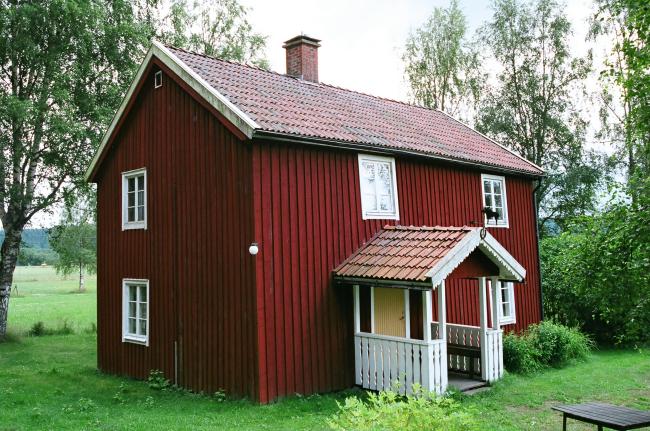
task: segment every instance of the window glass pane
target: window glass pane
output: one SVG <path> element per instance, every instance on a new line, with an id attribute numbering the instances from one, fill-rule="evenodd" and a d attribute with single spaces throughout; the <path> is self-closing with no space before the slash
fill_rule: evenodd
<path id="1" fill-rule="evenodd" d="M 138 186 L 138 190 L 141 191 L 145 190 L 144 189 L 144 175 L 141 175 L 137 177 Z"/>
<path id="2" fill-rule="evenodd" d="M 138 194 L 138 205 L 143 205 L 144 203 L 144 191 L 139 191 Z"/>
<path id="3" fill-rule="evenodd" d="M 374 194 L 370 194 L 364 193 L 362 197 L 363 201 L 363 208 L 368 211 L 376 211 L 377 209 L 377 202 L 376 197 Z"/>
<path id="4" fill-rule="evenodd" d="M 128 207 L 132 207 L 135 206 L 135 193 L 129 192 L 128 195 L 127 205 Z"/>
<path id="5" fill-rule="evenodd" d="M 491 182 L 488 180 L 484 180 L 484 193 L 487 194 L 491 193 L 492 191 Z"/>
<path id="6" fill-rule="evenodd" d="M 139 317 L 145 319 L 147 318 L 147 304 L 145 303 L 140 303 L 139 305 L 139 309 L 140 313 Z"/>
<path id="7" fill-rule="evenodd" d="M 128 208 L 127 213 L 127 221 L 131 222 L 134 221 L 135 221 L 135 208 L 131 207 L 132 208 Z"/>
<path id="8" fill-rule="evenodd" d="M 509 307 L 508 303 L 503 303 L 502 306 L 502 317 L 510 317 L 509 311 Z"/>
<path id="9" fill-rule="evenodd" d="M 129 302 L 128 309 L 128 317 L 136 317 L 136 302 Z"/>
<path id="10" fill-rule="evenodd" d="M 393 210 L 392 204 L 392 200 L 390 195 L 382 195 L 380 197 L 379 210 L 388 212 L 392 212 Z"/>
<path id="11" fill-rule="evenodd" d="M 136 287 L 134 286 L 128 286 L 129 294 L 129 301 L 135 301 L 137 300 L 137 296 Z"/>
<path id="12" fill-rule="evenodd" d="M 134 192 L 135 190 L 135 178 L 128 178 L 127 183 L 128 181 L 128 192 Z"/>
<path id="13" fill-rule="evenodd" d="M 139 206 L 138 209 L 138 216 L 137 220 L 140 221 L 144 221 L 144 206 Z"/>
<path id="14" fill-rule="evenodd" d="M 147 292 L 146 285 L 141 285 L 140 287 L 139 285 L 140 293 L 140 302 L 147 302 Z"/>
<path id="15" fill-rule="evenodd" d="M 147 334 L 147 323 L 146 319 L 140 319 L 139 322 L 138 335 L 141 335 L 146 336 Z"/>
<path id="16" fill-rule="evenodd" d="M 502 202 L 502 196 L 500 195 L 494 195 L 494 206 L 498 208 L 502 208 L 503 207 Z"/>
<path id="17" fill-rule="evenodd" d="M 492 196 L 493 195 L 487 194 L 485 196 L 485 206 L 488 208 L 492 208 L 493 205 Z"/>
<path id="18" fill-rule="evenodd" d="M 503 209 L 501 208 L 497 208 L 495 209 L 498 214 L 498 220 L 503 221 L 504 217 L 503 216 Z"/>
<path id="19" fill-rule="evenodd" d="M 494 181 L 493 184 L 493 189 L 494 189 L 493 193 L 496 194 L 502 194 L 501 189 L 501 181 Z"/>
<path id="20" fill-rule="evenodd" d="M 129 318 L 128 321 L 128 333 L 131 334 L 136 334 L 136 319 L 134 318 Z"/>

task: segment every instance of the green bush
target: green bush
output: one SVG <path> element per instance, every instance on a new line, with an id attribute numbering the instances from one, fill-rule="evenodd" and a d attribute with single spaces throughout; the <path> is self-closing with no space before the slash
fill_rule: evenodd
<path id="1" fill-rule="evenodd" d="M 592 342 L 587 336 L 576 329 L 548 321 L 544 321 L 537 325 L 533 325 L 529 328 L 528 335 L 542 364 L 557 367 L 575 359 L 582 359 L 587 356 L 592 346 Z"/>
<path id="2" fill-rule="evenodd" d="M 508 371 L 520 373 L 530 373 L 541 369 L 547 366 L 560 367 L 573 360 L 584 359 L 594 345 L 590 338 L 576 329 L 549 321 L 545 321 L 535 325 L 531 325 L 527 331 L 520 335 L 508 334 L 504 337 L 503 347 L 504 359 L 504 366 Z"/>
<path id="3" fill-rule="evenodd" d="M 538 370 L 542 367 L 536 346 L 532 343 L 531 338 L 524 335 L 520 336 L 510 333 L 503 338 L 503 346 L 504 366 L 508 371 L 520 373 L 531 373 Z"/>
<path id="4" fill-rule="evenodd" d="M 398 430 L 402 431 L 417 430 L 446 430 L 450 431 L 479 430 L 478 425 L 473 413 L 451 398 L 431 396 L 419 394 L 414 396 L 401 396 L 392 391 L 383 391 L 377 394 L 371 393 L 365 402 L 354 396 L 346 398 L 344 404 L 338 403 L 340 410 L 327 421 L 331 429 L 340 431 L 347 430 Z"/>

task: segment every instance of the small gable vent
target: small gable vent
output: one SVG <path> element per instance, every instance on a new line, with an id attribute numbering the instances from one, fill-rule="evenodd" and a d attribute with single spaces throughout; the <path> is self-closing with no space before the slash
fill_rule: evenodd
<path id="1" fill-rule="evenodd" d="M 162 71 L 157 71 L 154 76 L 154 87 L 157 88 L 161 87 L 162 85 Z"/>

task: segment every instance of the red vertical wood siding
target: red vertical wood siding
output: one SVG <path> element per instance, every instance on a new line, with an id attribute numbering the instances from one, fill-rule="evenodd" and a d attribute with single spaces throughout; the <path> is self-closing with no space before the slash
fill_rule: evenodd
<path id="1" fill-rule="evenodd" d="M 461 226 L 479 226 L 482 222 L 481 172 L 414 158 L 396 158 L 400 221 L 362 220 L 361 213 L 357 152 L 256 141 L 253 145 L 253 194 L 255 217 L 255 237 L 260 243 L 260 251 L 256 259 L 259 356 L 259 400 L 264 402 L 298 392 L 322 392 L 348 387 L 354 384 L 352 296 L 351 289 L 331 286 L 331 270 L 366 241 L 385 224 Z M 539 320 L 539 284 L 534 211 L 532 201 L 533 184 L 530 179 L 506 176 L 506 186 L 510 227 L 488 229 L 527 270 L 526 281 L 515 288 L 517 323 L 507 329 L 521 329 Z M 479 325 L 477 280 L 453 279 L 447 283 L 447 314 L 449 322 Z"/>
<path id="2" fill-rule="evenodd" d="M 254 267 L 256 261 L 247 251 L 253 237 L 251 181 L 252 155 L 250 144 L 241 141 L 168 73 L 164 74 L 162 88 L 153 89 L 153 69 L 144 76 L 144 84 L 120 129 L 115 143 L 98 171 L 98 365 L 103 371 L 143 378 L 152 370 L 159 369 L 171 380 L 175 379 L 174 344 L 178 345 L 178 383 L 193 390 L 211 392 L 223 388 L 233 394 L 256 397 L 257 356 Z M 148 347 L 122 342 L 122 278 L 150 279 L 150 343 Z M 147 230 L 121 230 L 121 172 L 143 167 L 147 168 Z"/>

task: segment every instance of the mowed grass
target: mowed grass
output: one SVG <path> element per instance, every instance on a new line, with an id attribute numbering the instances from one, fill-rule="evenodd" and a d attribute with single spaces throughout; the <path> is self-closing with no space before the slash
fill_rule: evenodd
<path id="1" fill-rule="evenodd" d="M 46 328 L 55 329 L 60 328 L 65 323 L 77 332 L 81 332 L 91 327 L 96 321 L 96 276 L 86 275 L 86 292 L 78 293 L 78 274 L 65 277 L 58 275 L 52 266 L 38 266 L 36 267 L 17 267 L 14 276 L 13 290 L 10 299 L 8 322 L 9 331 L 15 334 L 25 334 L 36 322 L 41 321 L 45 324 Z"/>
<path id="2" fill-rule="evenodd" d="M 47 328 L 55 328 L 65 320 L 75 328 L 76 334 L 38 337 L 21 336 L 18 340 L 0 344 L 0 430 L 189 430 L 226 429 L 253 430 L 327 430 L 327 418 L 337 411 L 337 401 L 342 402 L 346 396 L 363 394 L 358 390 L 305 397 L 295 396 L 267 406 L 260 406 L 246 400 L 231 400 L 221 401 L 219 397 L 195 394 L 184 391 L 162 391 L 151 389 L 146 382 L 101 374 L 96 369 L 96 336 L 83 330 L 95 320 L 95 280 L 89 278 L 87 294 L 69 293 L 76 289 L 77 278 L 63 279 L 56 275 L 53 268 L 19 268 L 16 280 L 19 296 L 11 299 L 10 328 L 25 331 L 36 321 L 43 321 Z M 650 410 L 650 350 L 605 350 L 594 352 L 587 361 L 571 365 L 563 369 L 552 369 L 530 376 L 509 375 L 487 392 L 469 397 L 461 395 L 461 403 L 474 411 L 480 419 L 482 430 L 561 430 L 561 415 L 551 410 L 552 405 L 593 401 L 607 402 Z M 594 427 L 570 421 L 570 430 L 593 430 Z"/>

